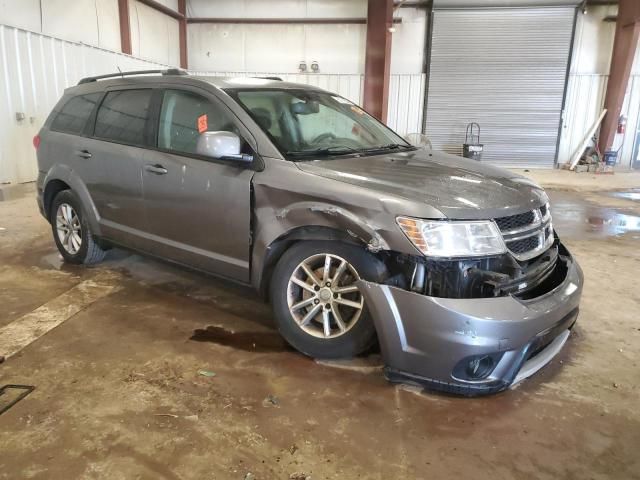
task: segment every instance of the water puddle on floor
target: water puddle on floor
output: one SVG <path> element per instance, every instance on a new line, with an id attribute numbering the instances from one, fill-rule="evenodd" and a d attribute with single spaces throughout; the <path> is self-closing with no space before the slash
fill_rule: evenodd
<path id="1" fill-rule="evenodd" d="M 567 192 L 557 192 L 550 192 L 554 227 L 560 236 L 566 238 L 598 237 L 617 236 L 640 231 L 640 217 L 633 208 L 615 208 L 600 206 L 582 199 L 578 195 Z M 640 193 L 640 192 L 612 192 L 612 196 Z"/>
<path id="2" fill-rule="evenodd" d="M 633 189 L 629 191 L 615 192 L 610 193 L 610 196 L 617 198 L 634 201 L 640 202 L 640 189 Z"/>
<path id="3" fill-rule="evenodd" d="M 204 329 L 199 329 L 195 330 L 190 340 L 201 342 L 210 342 L 240 350 L 255 352 L 275 352 L 292 351 L 278 332 L 257 332 L 253 331 L 239 332 L 235 332 L 216 326 L 209 326 Z"/>

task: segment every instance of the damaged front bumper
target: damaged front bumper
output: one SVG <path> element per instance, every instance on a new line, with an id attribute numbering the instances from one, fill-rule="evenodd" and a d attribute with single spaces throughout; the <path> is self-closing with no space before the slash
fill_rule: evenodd
<path id="1" fill-rule="evenodd" d="M 577 317 L 583 282 L 583 273 L 577 264 L 569 254 L 561 260 L 566 273 L 563 281 L 547 293 L 525 300 L 512 295 L 490 298 L 445 298 L 433 297 L 391 286 L 363 281 L 358 283 L 375 324 L 385 363 L 385 374 L 390 381 L 418 384 L 433 389 L 466 395 L 494 394 L 531 375 L 548 363 L 563 346 Z"/>

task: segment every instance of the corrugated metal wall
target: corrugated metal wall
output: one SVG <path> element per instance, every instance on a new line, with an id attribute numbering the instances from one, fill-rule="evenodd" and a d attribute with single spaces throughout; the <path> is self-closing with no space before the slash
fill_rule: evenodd
<path id="1" fill-rule="evenodd" d="M 482 126 L 481 143 L 485 144 L 483 160 L 506 167 L 550 167 L 554 164 L 557 140 L 574 17 L 575 8 L 546 8 L 435 10 L 428 95 L 426 132 L 435 148 L 461 155 L 466 123 L 477 122 Z"/>
<path id="2" fill-rule="evenodd" d="M 561 165 L 571 160 L 589 129 L 597 119 L 602 111 L 608 78 L 608 75 L 594 74 L 571 74 L 568 83 L 565 113 L 560 143 L 558 161 Z M 632 75 L 626 94 L 621 114 L 628 116 L 627 131 L 626 136 L 618 135 L 614 143 L 614 149 L 620 149 L 618 157 L 620 167 L 630 168 L 631 164 L 635 140 L 635 133 L 639 126 L 640 106 L 640 75 Z"/>
<path id="3" fill-rule="evenodd" d="M 73 85 L 84 76 L 115 72 L 119 67 L 122 71 L 167 66 L 75 42 L 70 42 L 8 26 L 0 25 L 0 183 L 17 183 L 35 180 L 37 175 L 35 155 L 32 145 L 32 139 L 67 86 Z M 16 114 L 24 114 L 24 119 L 18 121 Z"/>

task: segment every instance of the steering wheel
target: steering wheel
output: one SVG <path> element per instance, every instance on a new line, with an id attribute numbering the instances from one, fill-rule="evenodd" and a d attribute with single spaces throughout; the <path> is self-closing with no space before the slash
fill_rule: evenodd
<path id="1" fill-rule="evenodd" d="M 311 142 L 311 144 L 318 144 L 324 141 L 325 140 L 331 139 L 332 140 L 336 139 L 336 136 L 332 133 L 330 132 L 326 132 L 321 134 L 314 138 Z"/>

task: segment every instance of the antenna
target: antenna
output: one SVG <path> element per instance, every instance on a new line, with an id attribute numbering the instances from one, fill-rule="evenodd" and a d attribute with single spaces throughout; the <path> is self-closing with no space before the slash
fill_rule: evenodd
<path id="1" fill-rule="evenodd" d="M 124 78 L 124 75 L 122 71 L 119 66 L 116 66 L 116 67 L 120 73 L 122 78 Z"/>

